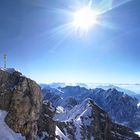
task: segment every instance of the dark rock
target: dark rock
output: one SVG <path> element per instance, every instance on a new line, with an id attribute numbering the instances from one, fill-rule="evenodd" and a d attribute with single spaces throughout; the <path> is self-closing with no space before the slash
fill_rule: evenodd
<path id="1" fill-rule="evenodd" d="M 56 125 L 54 120 L 53 119 L 54 114 L 55 116 L 55 111 L 56 111 L 54 107 L 53 107 L 51 102 L 47 101 L 44 101 L 43 103 L 40 117 L 38 121 L 38 128 L 39 128 L 38 132 L 38 136 L 40 137 L 44 137 L 44 140 L 46 139 L 46 140 L 50 139 L 48 140 L 55 140 L 55 129 Z"/>
<path id="2" fill-rule="evenodd" d="M 41 90 L 39 86 L 33 81 L 21 75 L 21 73 L 15 71 L 15 72 L 10 73 L 6 71 L 0 70 L 0 109 L 2 109 L 8 111 L 8 113 L 5 119 L 5 120 L 9 127 L 13 129 L 16 132 L 20 133 L 24 136 L 25 136 L 27 140 L 36 140 L 37 132 L 38 131 L 37 120 L 39 119 L 41 107 L 42 107 L 42 99 Z"/>

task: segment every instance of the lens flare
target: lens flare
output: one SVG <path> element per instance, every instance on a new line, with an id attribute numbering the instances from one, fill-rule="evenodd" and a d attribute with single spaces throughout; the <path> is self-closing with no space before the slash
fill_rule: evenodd
<path id="1" fill-rule="evenodd" d="M 95 24 L 97 23 L 97 16 L 98 16 L 96 11 L 95 11 L 88 7 L 83 7 L 85 8 L 82 8 L 77 11 L 73 14 L 73 25 L 75 28 L 76 29 L 87 31 Z"/>

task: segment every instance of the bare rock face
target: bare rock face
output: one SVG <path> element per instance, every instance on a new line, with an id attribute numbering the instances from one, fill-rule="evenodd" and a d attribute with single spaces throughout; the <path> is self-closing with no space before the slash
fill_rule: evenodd
<path id="1" fill-rule="evenodd" d="M 36 140 L 37 134 L 38 129 L 37 122 L 39 118 L 42 105 L 42 101 L 41 90 L 39 86 L 33 81 L 21 75 L 21 73 L 15 71 L 11 73 L 10 73 L 6 71 L 0 70 L 0 109 L 8 111 L 8 113 L 5 119 L 5 120 L 9 127 L 13 129 L 16 132 L 20 133 L 25 136 L 27 140 Z"/>
<path id="2" fill-rule="evenodd" d="M 10 106 L 11 99 L 13 94 L 13 90 L 16 84 L 18 83 L 20 75 L 22 74 L 18 72 L 16 72 L 16 71 L 12 73 L 12 74 L 6 71 L 2 70 L 0 70 L 0 109 L 2 109 L 8 111 Z"/>
<path id="3" fill-rule="evenodd" d="M 113 140 L 130 140 L 128 139 L 135 140 L 140 140 L 140 136 L 139 138 L 138 135 L 135 134 L 132 129 L 129 128 L 125 126 L 120 125 L 115 123 L 111 123 L 111 135 L 110 139 Z"/>
<path id="4" fill-rule="evenodd" d="M 39 128 L 38 132 L 38 136 L 44 140 L 55 140 L 55 135 L 56 123 L 53 119 L 54 114 L 55 116 L 56 110 L 52 105 L 52 103 L 48 101 L 44 101 L 43 103 L 40 117 L 38 121 L 38 128 Z"/>

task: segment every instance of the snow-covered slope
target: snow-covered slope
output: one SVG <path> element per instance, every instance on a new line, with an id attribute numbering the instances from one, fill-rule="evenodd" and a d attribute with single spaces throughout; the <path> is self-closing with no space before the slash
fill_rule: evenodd
<path id="1" fill-rule="evenodd" d="M 139 135 L 140 138 L 140 131 L 137 132 L 134 132 L 138 135 Z"/>
<path id="2" fill-rule="evenodd" d="M 94 100 L 89 99 L 85 99 L 81 104 L 77 105 L 72 109 L 70 111 L 58 114 L 54 117 L 54 118 L 57 122 L 56 134 L 60 140 L 66 139 L 67 140 L 95 140 L 93 139 L 102 140 L 102 139 L 109 140 L 125 140 L 129 139 L 134 140 L 139 140 L 138 136 L 134 134 L 134 132 L 130 129 L 124 126 L 122 126 L 118 124 L 112 123 L 106 112 L 105 112 L 92 101 Z"/>
<path id="3" fill-rule="evenodd" d="M 20 135 L 22 134 L 15 133 L 12 129 L 11 130 L 5 122 L 4 119 L 7 114 L 7 112 L 5 111 L 0 110 L 0 140 L 24 140 L 26 139 L 22 136 Z"/>
<path id="4" fill-rule="evenodd" d="M 85 99 L 87 100 L 84 100 L 81 104 L 77 105 L 72 109 L 70 111 L 62 112 L 64 113 L 59 113 L 55 115 L 54 119 L 58 121 L 69 121 L 73 119 L 74 119 L 78 120 L 79 118 L 79 117 L 83 116 L 87 111 L 90 115 L 90 107 L 87 105 L 90 104 L 90 99 Z"/>
<path id="5" fill-rule="evenodd" d="M 57 134 L 59 135 L 60 139 L 73 140 L 81 140 L 83 139 L 88 140 L 86 139 L 94 140 L 94 135 L 92 129 L 94 129 L 93 123 L 95 115 L 94 117 L 93 113 L 94 115 L 94 110 L 92 106 L 93 102 L 91 99 L 86 99 L 80 104 L 75 106 L 74 108 L 67 112 L 57 114 L 54 118 L 57 121 L 62 123 L 58 123 L 58 127 L 56 129 Z M 60 127 L 61 129 L 61 130 L 59 129 Z"/>
<path id="6" fill-rule="evenodd" d="M 139 101 L 135 98 L 128 95 L 123 92 L 119 91 L 115 88 L 108 89 L 110 86 L 109 87 L 107 85 L 106 90 L 100 88 L 92 89 L 87 89 L 83 87 L 77 86 L 67 86 L 63 88 L 58 89 L 62 92 L 48 92 L 44 94 L 46 94 L 46 98 L 52 102 L 54 106 L 62 106 L 63 108 L 63 112 L 70 112 L 66 110 L 68 110 L 72 109 L 73 111 L 73 107 L 79 104 L 85 100 L 85 99 L 90 98 L 92 99 L 101 107 L 107 112 L 108 112 L 111 118 L 115 121 L 119 123 L 125 124 L 125 125 L 130 127 L 136 130 L 140 128 L 140 116 Z M 118 88 L 120 90 L 125 91 L 124 89 Z M 113 86 L 111 86 L 111 87 L 115 87 Z"/>
<path id="7" fill-rule="evenodd" d="M 57 125 L 56 128 L 55 133 L 57 137 L 60 137 L 58 138 L 54 139 L 56 140 L 60 140 L 58 139 L 61 138 L 63 140 L 67 140 L 67 138 L 63 133 L 58 127 Z"/>

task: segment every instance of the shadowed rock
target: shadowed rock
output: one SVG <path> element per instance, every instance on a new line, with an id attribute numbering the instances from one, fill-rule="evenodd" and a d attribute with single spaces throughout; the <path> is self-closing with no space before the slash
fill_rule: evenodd
<path id="1" fill-rule="evenodd" d="M 21 75 L 21 73 L 14 71 L 11 73 L 7 71 L 0 70 L 0 109 L 8 111 L 8 113 L 5 119 L 5 120 L 9 127 L 13 129 L 16 132 L 20 133 L 25 136 L 27 140 L 36 140 L 38 128 L 37 124 L 37 120 L 39 119 L 41 107 L 42 107 L 42 97 L 40 87 L 33 81 Z"/>

